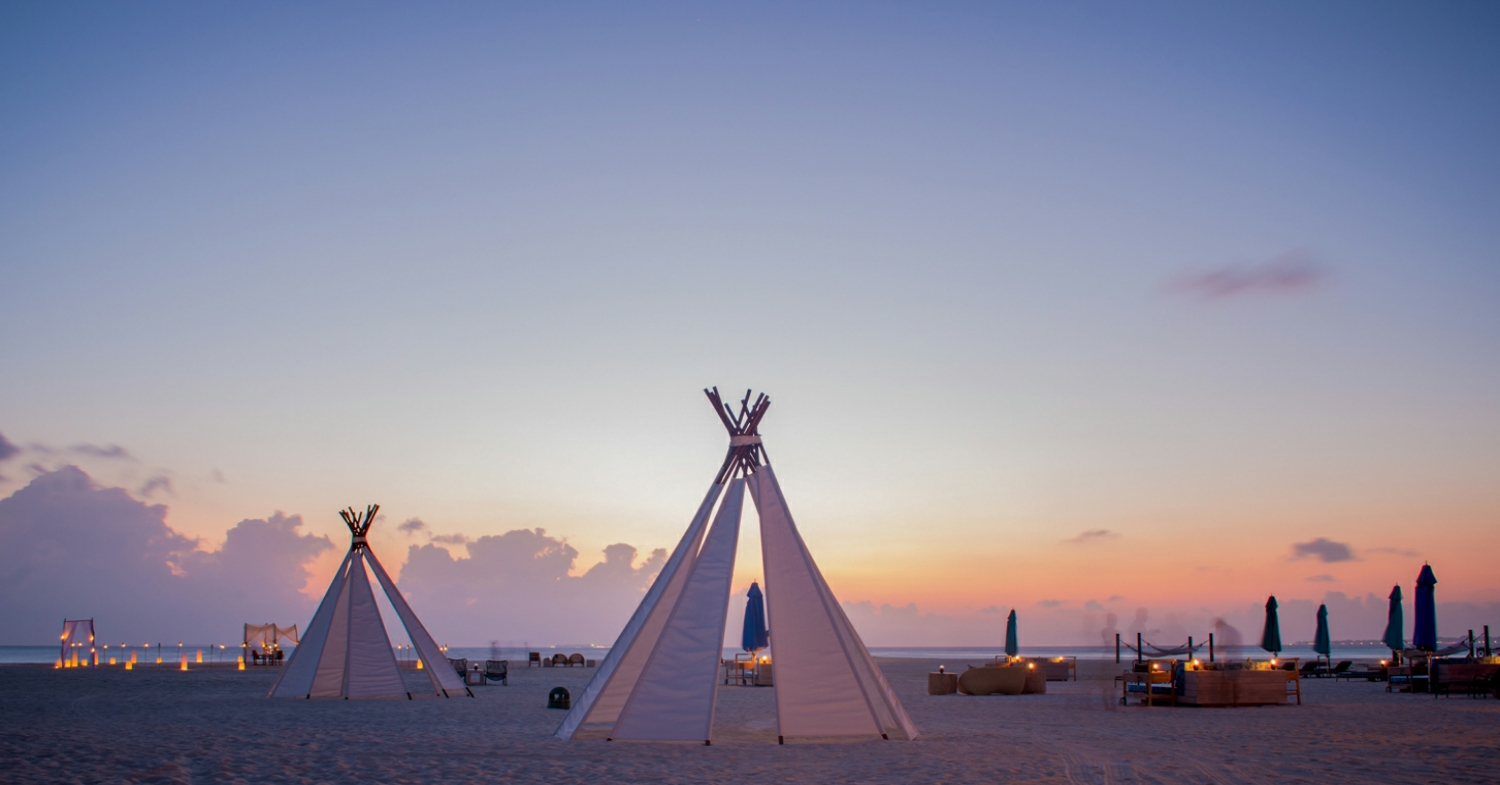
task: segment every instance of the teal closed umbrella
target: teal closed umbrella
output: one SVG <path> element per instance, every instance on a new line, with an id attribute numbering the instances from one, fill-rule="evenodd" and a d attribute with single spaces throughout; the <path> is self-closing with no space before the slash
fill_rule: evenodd
<path id="1" fill-rule="evenodd" d="M 1013 608 L 1009 614 L 1007 622 L 1006 630 L 1005 653 L 1010 657 L 1014 657 L 1018 655 L 1017 629 L 1017 618 L 1015 610 Z"/>
<path id="2" fill-rule="evenodd" d="M 1328 622 L 1328 612 L 1325 604 L 1321 604 L 1316 614 L 1317 624 L 1313 647 L 1316 653 L 1331 660 L 1331 639 Z"/>
<path id="3" fill-rule="evenodd" d="M 1260 646 L 1265 650 L 1277 655 L 1283 649 L 1279 626 L 1279 620 L 1277 612 L 1278 604 L 1275 597 L 1271 595 L 1266 604 L 1266 619 Z"/>
<path id="4" fill-rule="evenodd" d="M 1382 642 L 1394 652 L 1402 652 L 1405 647 L 1405 641 L 1403 636 L 1404 618 L 1402 603 L 1402 594 L 1400 586 L 1396 584 L 1389 596 L 1388 622 L 1383 636 Z"/>

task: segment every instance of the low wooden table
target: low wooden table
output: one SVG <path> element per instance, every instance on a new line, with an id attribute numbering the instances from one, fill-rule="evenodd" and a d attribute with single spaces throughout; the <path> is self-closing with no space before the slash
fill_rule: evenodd
<path id="1" fill-rule="evenodd" d="M 1300 705 L 1300 689 L 1290 692 L 1288 685 L 1299 678 L 1297 672 L 1281 670 L 1191 670 L 1184 673 L 1183 693 L 1178 697 L 1179 704 L 1199 706 L 1235 706 L 1284 705 L 1294 695 Z"/>
<path id="2" fill-rule="evenodd" d="M 943 672 L 928 672 L 928 691 L 930 695 L 938 695 L 955 694 L 958 689 L 958 674 Z"/>

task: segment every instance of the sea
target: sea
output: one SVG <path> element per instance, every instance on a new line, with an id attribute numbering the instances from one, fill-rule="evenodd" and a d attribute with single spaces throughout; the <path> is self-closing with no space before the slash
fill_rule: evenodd
<path id="1" fill-rule="evenodd" d="M 195 664 L 200 651 L 204 663 L 234 663 L 239 654 L 239 645 L 204 644 L 124 646 L 114 644 L 99 650 L 101 664 L 112 656 L 122 663 L 134 653 L 140 663 L 154 663 L 159 655 L 166 664 L 177 664 L 184 653 Z M 474 660 L 505 659 L 524 665 L 531 650 L 548 657 L 560 653 L 568 655 L 579 653 L 588 659 L 603 660 L 610 647 L 577 645 L 556 647 L 510 646 L 450 647 L 448 657 Z M 1001 647 L 870 647 L 871 654 L 878 657 L 935 659 L 952 661 L 953 665 L 989 662 L 1004 652 Z M 1022 656 L 1038 658 L 1073 656 L 1083 660 L 1114 660 L 1114 646 L 1022 646 L 1019 651 Z M 60 655 L 58 645 L 46 646 L 0 646 L 0 664 L 55 663 Z M 1332 649 L 1332 660 L 1376 661 L 1388 657 L 1391 650 L 1376 642 L 1336 642 Z M 1265 659 L 1268 654 L 1258 647 L 1219 647 L 1214 653 L 1216 659 Z M 1311 659 L 1316 656 L 1309 643 L 1289 645 L 1281 657 Z M 402 646 L 396 653 L 399 660 L 411 660 L 410 648 Z M 725 647 L 722 655 L 731 660 L 740 650 Z M 1121 649 L 1121 659 L 1127 661 L 1133 657 L 1129 649 Z M 1207 659 L 1208 652 L 1206 646 L 1196 653 L 1200 658 Z"/>

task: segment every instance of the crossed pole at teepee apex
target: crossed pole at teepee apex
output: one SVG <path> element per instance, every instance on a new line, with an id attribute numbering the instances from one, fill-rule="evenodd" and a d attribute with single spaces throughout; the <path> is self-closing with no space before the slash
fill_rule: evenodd
<path id="1" fill-rule="evenodd" d="M 731 447 L 716 479 L 716 484 L 722 484 L 737 472 L 743 475 L 753 474 L 758 467 L 769 463 L 768 455 L 760 441 L 757 429 L 770 404 L 769 397 L 763 393 L 757 396 L 754 403 L 750 402 L 752 391 L 748 390 L 737 413 L 727 404 L 723 402 L 717 387 L 703 390 L 731 437 Z"/>
<path id="2" fill-rule="evenodd" d="M 352 506 L 345 510 L 338 512 L 350 529 L 353 535 L 353 550 L 359 550 L 365 546 L 365 537 L 379 509 L 379 504 L 370 504 L 365 513 L 358 513 Z"/>

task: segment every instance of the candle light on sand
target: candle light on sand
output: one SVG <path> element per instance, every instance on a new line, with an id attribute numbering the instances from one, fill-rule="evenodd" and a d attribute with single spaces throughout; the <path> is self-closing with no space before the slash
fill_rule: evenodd
<path id="1" fill-rule="evenodd" d="M 184 653 L 181 658 L 180 670 L 184 672 L 188 670 L 188 662 L 187 658 Z"/>
<path id="2" fill-rule="evenodd" d="M 237 669 L 241 671 L 245 670 L 245 664 L 243 654 L 238 659 Z"/>

